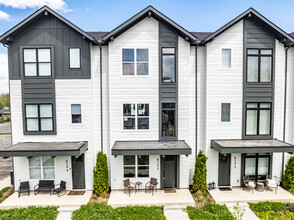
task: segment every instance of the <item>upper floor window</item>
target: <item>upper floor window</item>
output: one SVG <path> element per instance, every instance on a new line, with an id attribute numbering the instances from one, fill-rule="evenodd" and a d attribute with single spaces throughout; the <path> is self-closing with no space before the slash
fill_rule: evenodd
<path id="1" fill-rule="evenodd" d="M 230 69 L 231 67 L 231 49 L 222 49 L 222 68 L 226 69 Z"/>
<path id="2" fill-rule="evenodd" d="M 247 82 L 271 82 L 272 80 L 272 61 L 273 53 L 272 49 L 248 49 L 247 52 Z"/>
<path id="3" fill-rule="evenodd" d="M 176 135 L 175 126 L 176 118 L 175 120 L 176 114 L 175 107 L 176 107 L 175 103 L 162 103 L 162 137 L 175 137 Z"/>
<path id="4" fill-rule="evenodd" d="M 122 71 L 123 75 L 139 75 L 137 76 L 144 75 L 148 75 L 149 73 L 149 69 L 148 65 L 149 61 L 148 49 L 122 49 Z"/>
<path id="5" fill-rule="evenodd" d="M 246 106 L 246 135 L 270 135 L 271 133 L 271 103 L 247 103 Z"/>
<path id="6" fill-rule="evenodd" d="M 136 129 L 136 128 L 140 130 L 145 129 L 149 129 L 149 104 L 123 104 L 123 129 L 127 130 L 132 129 Z"/>
<path id="7" fill-rule="evenodd" d="M 42 131 L 46 132 L 49 131 L 53 131 L 53 115 L 52 104 L 26 104 L 25 107 L 26 130 L 26 131 L 31 132 L 38 132 Z"/>
<path id="8" fill-rule="evenodd" d="M 80 69 L 81 67 L 81 59 L 80 48 L 69 48 L 69 65 L 70 69 Z"/>
<path id="9" fill-rule="evenodd" d="M 81 121 L 81 104 L 72 104 L 71 106 L 72 122 L 73 123 L 81 123 L 82 119 Z"/>
<path id="10" fill-rule="evenodd" d="M 162 82 L 165 83 L 174 83 L 176 79 L 176 53 L 175 48 L 162 48 Z"/>
<path id="11" fill-rule="evenodd" d="M 221 122 L 230 122 L 230 118 L 231 104 L 229 103 L 221 103 Z"/>
<path id="12" fill-rule="evenodd" d="M 51 49 L 49 48 L 26 48 L 24 49 L 23 50 L 24 72 L 24 76 L 50 76 L 52 75 L 51 64 Z"/>

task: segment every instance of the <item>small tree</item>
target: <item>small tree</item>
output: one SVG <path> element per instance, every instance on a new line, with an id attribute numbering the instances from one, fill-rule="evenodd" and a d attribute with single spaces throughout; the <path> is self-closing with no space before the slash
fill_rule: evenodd
<path id="1" fill-rule="evenodd" d="M 284 188 L 288 190 L 290 189 L 294 189 L 294 156 L 292 156 L 289 160 L 286 166 L 285 173 L 284 175 L 282 184 Z"/>
<path id="2" fill-rule="evenodd" d="M 95 194 L 100 195 L 108 192 L 109 188 L 108 177 L 108 171 L 107 158 L 106 154 L 103 154 L 103 152 L 99 152 L 97 155 L 96 163 L 96 167 L 94 167 L 94 172 L 93 170 L 94 176 L 94 181 L 93 190 Z"/>
<path id="3" fill-rule="evenodd" d="M 206 184 L 207 173 L 206 164 L 207 158 L 203 152 L 204 151 L 200 151 L 196 158 L 195 164 L 195 168 L 193 178 L 193 190 L 196 191 L 200 190 L 203 191 L 207 190 L 207 182 Z"/>

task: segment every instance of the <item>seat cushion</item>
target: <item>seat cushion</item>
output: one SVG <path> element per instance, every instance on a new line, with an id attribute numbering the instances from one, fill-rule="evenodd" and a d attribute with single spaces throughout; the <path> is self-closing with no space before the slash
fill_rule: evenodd
<path id="1" fill-rule="evenodd" d="M 273 179 L 268 179 L 267 182 L 268 180 L 268 184 L 267 185 L 272 187 L 276 187 L 277 185 L 276 181 Z"/>
<path id="2" fill-rule="evenodd" d="M 249 181 L 248 184 L 249 187 L 255 187 L 255 185 L 256 185 L 254 181 Z"/>

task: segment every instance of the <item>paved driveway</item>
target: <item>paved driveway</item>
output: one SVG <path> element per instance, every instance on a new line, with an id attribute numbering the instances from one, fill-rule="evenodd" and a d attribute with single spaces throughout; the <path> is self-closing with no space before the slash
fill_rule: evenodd
<path id="1" fill-rule="evenodd" d="M 11 144 L 11 135 L 1 135 L 1 133 L 9 133 L 11 132 L 10 123 L 6 123 L 4 124 L 0 124 L 0 149 L 3 149 L 9 147 Z M 12 170 L 12 158 L 2 159 L 4 158 L 0 157 L 0 180 L 4 179 L 5 178 L 10 175 L 10 170 Z"/>

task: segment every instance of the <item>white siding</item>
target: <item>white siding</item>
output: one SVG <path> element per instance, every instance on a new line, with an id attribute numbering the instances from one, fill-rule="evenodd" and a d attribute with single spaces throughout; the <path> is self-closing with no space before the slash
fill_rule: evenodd
<path id="1" fill-rule="evenodd" d="M 243 180 L 241 178 L 241 154 L 234 153 L 232 154 L 231 155 L 231 186 L 240 186 Z"/>

